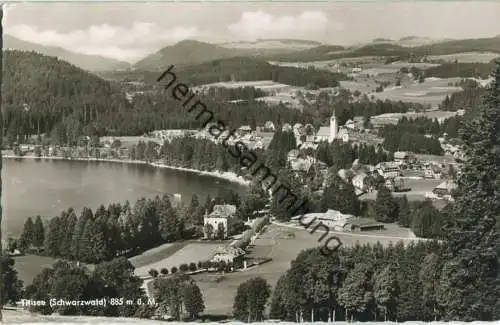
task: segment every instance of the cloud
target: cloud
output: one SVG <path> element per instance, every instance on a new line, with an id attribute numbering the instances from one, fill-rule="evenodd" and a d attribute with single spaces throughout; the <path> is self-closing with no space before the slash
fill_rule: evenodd
<path id="1" fill-rule="evenodd" d="M 324 36 L 327 30 L 332 28 L 338 30 L 343 29 L 343 24 L 338 22 L 334 24 L 330 22 L 325 12 L 321 11 L 305 11 L 298 15 L 294 16 L 289 15 L 285 16 L 274 16 L 259 10 L 254 12 L 244 12 L 241 16 L 238 22 L 228 26 L 228 30 L 240 36 L 252 39 L 261 38 L 298 38 L 300 37 L 312 39 Z"/>
<path id="2" fill-rule="evenodd" d="M 120 26 L 115 26 L 106 24 L 89 26 L 87 29 L 74 30 L 67 33 L 62 33 L 55 30 L 40 30 L 35 27 L 28 25 L 15 25 L 4 29 L 6 33 L 23 40 L 44 45 L 57 46 L 79 53 L 88 54 L 101 55 L 121 60 L 130 61 L 136 60 L 149 53 L 170 44 L 183 40 L 204 35 L 196 26 L 190 27 L 177 27 L 170 29 L 162 29 L 153 23 L 143 22 L 135 22 L 132 26 L 128 28 Z"/>

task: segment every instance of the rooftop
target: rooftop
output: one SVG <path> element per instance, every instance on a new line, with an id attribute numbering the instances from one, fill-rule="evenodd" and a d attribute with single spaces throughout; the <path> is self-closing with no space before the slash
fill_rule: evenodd
<path id="1" fill-rule="evenodd" d="M 236 212 L 236 206 L 232 205 L 226 205 L 216 205 L 213 207 L 213 211 L 207 216 L 210 217 L 226 218 L 235 214 Z"/>

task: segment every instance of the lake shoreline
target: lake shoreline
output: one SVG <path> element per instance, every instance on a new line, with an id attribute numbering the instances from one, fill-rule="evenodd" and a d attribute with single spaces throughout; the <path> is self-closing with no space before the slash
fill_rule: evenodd
<path id="1" fill-rule="evenodd" d="M 158 163 L 149 163 L 144 161 L 125 159 L 114 159 L 104 158 L 100 159 L 94 158 L 74 158 L 52 157 L 21 156 L 10 155 L 2 153 L 2 158 L 15 159 L 29 159 L 52 160 L 75 161 L 102 162 L 106 162 L 128 164 L 136 164 L 147 165 L 156 168 L 163 168 L 167 169 L 183 171 L 191 173 L 200 175 L 207 176 L 224 180 L 243 186 L 248 186 L 250 183 L 250 181 L 244 179 L 243 177 L 239 176 L 233 172 L 223 172 L 215 171 L 213 172 L 200 170 L 189 168 L 179 167 Z"/>

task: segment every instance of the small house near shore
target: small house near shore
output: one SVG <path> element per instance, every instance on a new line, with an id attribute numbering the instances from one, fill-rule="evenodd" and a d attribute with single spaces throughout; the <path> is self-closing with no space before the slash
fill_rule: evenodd
<path id="1" fill-rule="evenodd" d="M 218 246 L 215 250 L 211 259 L 212 262 L 224 262 L 227 264 L 232 264 L 234 268 L 240 268 L 244 266 L 244 257 L 246 253 L 243 249 L 230 245 L 225 246 Z"/>

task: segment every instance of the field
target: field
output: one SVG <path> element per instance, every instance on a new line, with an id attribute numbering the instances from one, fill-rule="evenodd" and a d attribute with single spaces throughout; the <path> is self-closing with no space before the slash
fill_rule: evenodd
<path id="1" fill-rule="evenodd" d="M 298 225 L 291 222 L 285 225 L 271 224 L 255 242 L 255 246 L 249 250 L 249 257 L 271 257 L 272 261 L 246 270 L 227 274 L 213 274 L 203 273 L 192 276 L 197 281 L 204 296 L 206 308 L 205 314 L 231 314 L 233 300 L 238 286 L 243 282 L 255 276 L 262 276 L 274 287 L 279 278 L 290 266 L 290 262 L 295 259 L 300 251 L 324 244 L 317 241 L 323 234 L 319 232 L 311 234 Z M 183 263 L 195 262 L 208 259 L 213 249 L 222 243 L 200 243 L 187 242 L 166 244 L 130 259 L 136 268 L 136 275 L 141 276 L 147 276 L 147 272 L 152 268 L 159 270 L 164 267 L 178 266 Z M 335 233 L 345 246 L 351 246 L 357 242 L 364 243 L 375 243 L 379 240 L 383 245 L 401 240 L 410 241 L 412 236 L 411 232 L 390 223 L 385 231 L 368 232 L 360 234 L 352 233 Z M 32 278 L 38 273 L 42 267 L 50 267 L 55 260 L 50 258 L 34 256 L 16 257 L 16 268 L 19 272 L 19 276 L 30 283 Z M 27 263 L 40 266 L 35 269 L 27 267 Z M 293 234 L 291 239 L 288 234 Z"/>
<path id="2" fill-rule="evenodd" d="M 168 268 L 169 270 L 174 266 L 178 268 L 181 264 L 186 263 L 197 262 L 206 260 L 210 258 L 212 253 L 216 247 L 222 245 L 221 243 L 213 243 L 208 242 L 204 243 L 192 243 L 184 244 L 180 243 L 166 244 L 172 246 L 166 246 L 162 249 L 158 249 L 158 251 L 143 257 L 136 257 L 132 262 L 136 268 L 135 273 L 136 275 L 141 277 L 148 276 L 148 271 L 152 268 L 160 271 L 161 268 Z"/>
<path id="3" fill-rule="evenodd" d="M 440 184 L 444 180 L 430 179 L 404 179 L 405 185 L 410 187 L 412 191 L 406 192 L 400 192 L 392 193 L 394 197 L 406 195 L 409 201 L 421 201 L 425 199 L 424 197 L 426 192 L 431 192 L 433 188 Z M 368 199 L 374 200 L 376 197 L 376 192 L 372 192 L 363 195 L 359 198 L 363 200 Z"/>
<path id="4" fill-rule="evenodd" d="M 460 81 L 460 78 L 448 78 L 444 79 L 432 78 L 427 78 L 424 83 L 415 83 L 411 84 L 406 87 L 399 87 L 387 88 L 382 92 L 372 94 L 377 98 L 377 99 L 418 103 L 425 105 L 427 104 L 436 107 L 445 99 L 446 95 L 450 95 L 453 93 L 462 91 L 461 87 L 448 86 Z"/>
<path id="5" fill-rule="evenodd" d="M 300 251 L 320 245 L 317 240 L 323 235 L 319 233 L 312 234 L 301 228 L 291 224 L 287 227 L 271 224 L 267 229 L 255 242 L 255 246 L 251 249 L 249 257 L 271 257 L 272 261 L 246 270 L 222 275 L 205 273 L 193 275 L 203 293 L 206 307 L 205 313 L 214 314 L 229 314 L 232 309 L 233 300 L 239 285 L 243 282 L 255 276 L 260 276 L 264 278 L 274 287 L 280 277 L 290 266 L 290 262 L 295 259 Z M 403 229 L 393 225 L 388 225 L 388 230 L 364 234 L 335 233 L 345 246 L 351 246 L 357 242 L 364 243 L 375 243 L 379 241 L 383 244 L 387 244 L 391 241 L 395 242 L 403 238 L 410 238 L 411 234 L 407 229 Z M 295 238 L 289 238 L 287 234 L 294 234 Z M 389 239 L 395 237 L 398 239 Z"/>
<path id="6" fill-rule="evenodd" d="M 463 63 L 487 63 L 496 58 L 500 57 L 500 53 L 488 52 L 462 52 L 464 53 L 459 53 L 444 55 L 428 56 L 429 60 L 442 60 L 450 62 L 454 62 L 456 60 Z"/>
<path id="7" fill-rule="evenodd" d="M 429 110 L 429 111 L 417 113 L 412 112 L 402 113 L 390 113 L 378 115 L 371 117 L 371 122 L 376 126 L 380 126 L 390 124 L 396 124 L 403 116 L 412 119 L 419 117 L 426 117 L 430 119 L 436 119 L 440 120 L 452 117 L 458 114 L 457 112 L 453 112 L 437 110 Z"/>
<path id="8" fill-rule="evenodd" d="M 28 285 L 32 283 L 34 277 L 39 274 L 42 269 L 51 267 L 57 260 L 57 259 L 49 257 L 32 255 L 22 256 L 14 257 L 15 264 L 14 265 L 15 270 L 18 272 L 18 278 L 24 282 L 24 286 Z"/>

